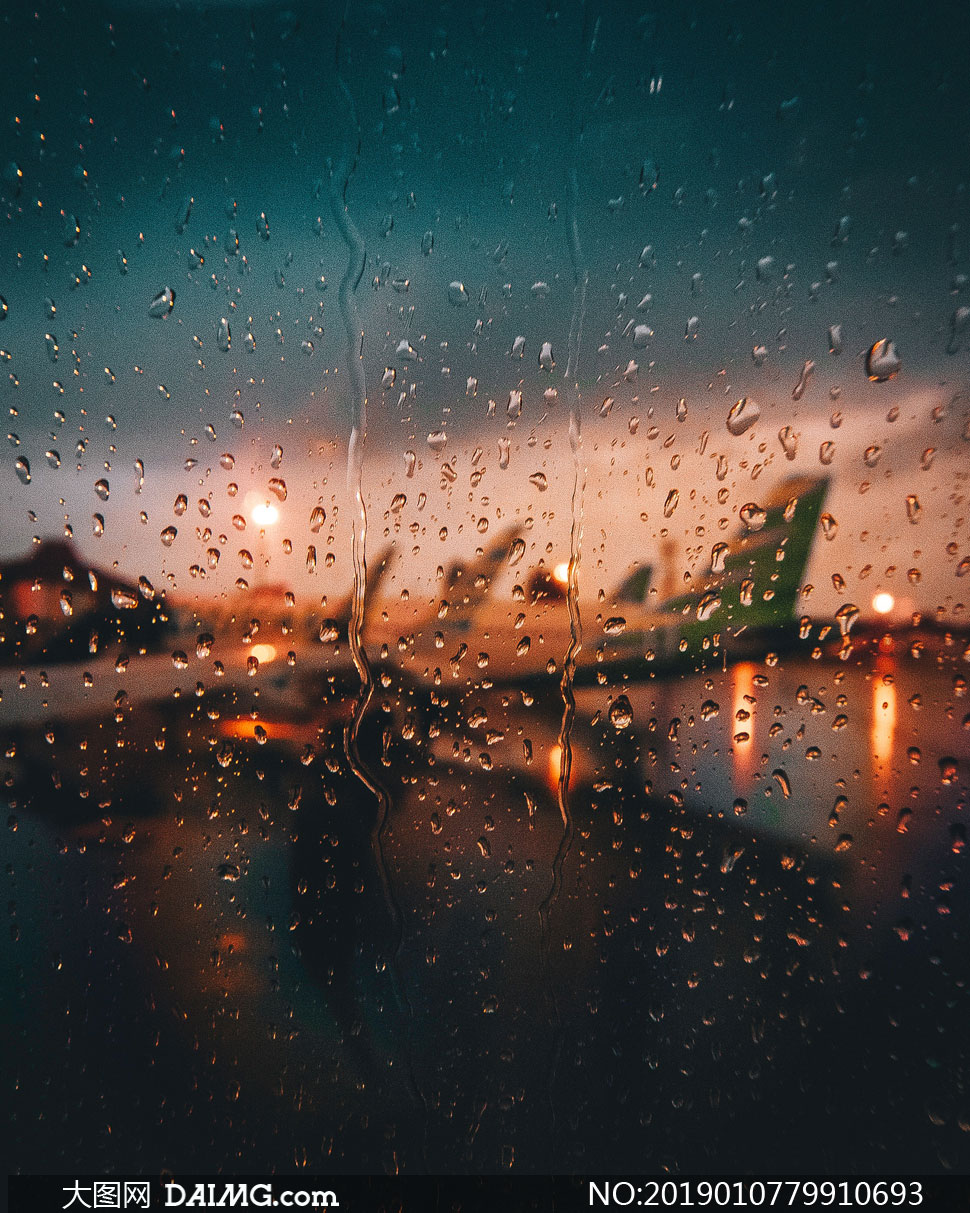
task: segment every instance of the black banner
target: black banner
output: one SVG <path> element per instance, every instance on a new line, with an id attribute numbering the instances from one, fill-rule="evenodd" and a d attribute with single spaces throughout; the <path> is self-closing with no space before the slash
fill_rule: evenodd
<path id="1" fill-rule="evenodd" d="M 821 1177 L 739 1176 L 489 1176 L 407 1177 L 275 1175 L 271 1176 L 160 1175 L 149 1178 L 134 1176 L 12 1176 L 7 1180 L 10 1213 L 81 1213 L 85 1210 L 126 1210 L 275 1209 L 336 1209 L 349 1213 L 494 1213 L 526 1211 L 560 1213 L 584 1210 L 747 1209 L 906 1209 L 970 1211 L 970 1176 Z"/>

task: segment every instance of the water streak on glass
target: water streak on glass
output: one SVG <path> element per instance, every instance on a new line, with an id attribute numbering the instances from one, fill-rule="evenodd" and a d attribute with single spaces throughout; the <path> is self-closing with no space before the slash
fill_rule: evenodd
<path id="1" fill-rule="evenodd" d="M 412 1098 L 423 1107 L 423 1100 L 414 1080 L 409 1037 L 413 1013 L 399 974 L 399 961 L 403 938 L 402 916 L 391 885 L 384 848 L 384 836 L 390 809 L 390 797 L 384 785 L 372 776 L 361 759 L 358 740 L 360 727 L 374 693 L 373 674 L 362 637 L 367 601 L 367 573 L 366 556 L 367 512 L 363 492 L 363 461 L 367 427 L 367 397 L 363 358 L 364 333 L 354 296 L 366 265 L 366 245 L 347 208 L 346 195 L 360 152 L 360 128 L 352 96 L 340 71 L 341 35 L 347 14 L 337 34 L 335 52 L 338 85 L 352 135 L 331 168 L 329 183 L 331 210 L 348 251 L 347 265 L 339 286 L 339 304 L 345 335 L 345 359 L 349 374 L 352 426 L 347 455 L 347 485 L 354 498 L 352 541 L 353 584 L 351 617 L 348 628 L 348 640 L 353 662 L 361 685 L 344 732 L 344 749 L 352 771 L 378 802 L 378 813 L 372 831 L 372 844 L 383 893 L 391 921 L 391 975 L 395 996 L 408 1020 L 407 1069 Z"/>
<path id="2" fill-rule="evenodd" d="M 580 238 L 577 212 L 579 155 L 582 143 L 583 127 L 579 112 L 582 90 L 578 88 L 573 96 L 574 114 L 573 119 L 574 135 L 567 175 L 566 209 L 567 215 L 567 234 L 573 277 L 573 303 L 565 380 L 570 404 L 569 437 L 572 466 L 570 545 L 566 592 L 570 637 L 565 656 L 560 687 L 563 704 L 557 747 L 559 757 L 556 786 L 563 831 L 552 863 L 552 887 L 540 907 L 544 964 L 548 976 L 549 912 L 561 893 L 563 867 L 572 843 L 573 829 L 568 796 L 572 756 L 571 735 L 575 714 L 575 701 L 572 688 L 577 655 L 582 647 L 582 625 L 579 603 L 579 569 L 582 547 L 585 474 L 581 457 L 581 391 L 579 385 L 579 363 L 589 280 L 589 273 Z M 589 39 L 588 8 L 584 3 L 580 46 L 584 67 L 580 78 L 584 83 L 589 75 L 589 63 L 595 48 L 596 32 Z M 554 1049 L 550 1074 L 550 1092 L 554 1083 L 561 1042 L 561 1019 L 554 993 L 552 999 L 558 1038 Z"/>

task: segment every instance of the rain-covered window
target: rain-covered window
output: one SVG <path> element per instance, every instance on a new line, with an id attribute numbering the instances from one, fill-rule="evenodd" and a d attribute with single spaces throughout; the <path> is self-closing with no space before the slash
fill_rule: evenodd
<path id="1" fill-rule="evenodd" d="M 0 11 L 0 388 L 7 427 L 0 472 L 0 762 L 4 809 L 4 1097 L 12 1168 L 33 1173 L 443 1173 L 964 1172 L 969 1168 L 967 834 L 970 739 L 970 239 L 966 12 L 941 5 L 636 4 L 607 0 L 341 3 L 41 2 Z"/>

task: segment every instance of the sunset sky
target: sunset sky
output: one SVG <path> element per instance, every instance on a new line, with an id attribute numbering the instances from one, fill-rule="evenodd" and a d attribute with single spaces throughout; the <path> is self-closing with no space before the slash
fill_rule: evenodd
<path id="1" fill-rule="evenodd" d="M 395 538 L 399 559 L 390 584 L 427 590 L 440 563 L 471 552 L 510 521 L 531 519 L 529 560 L 566 558 L 573 473 L 566 433 L 570 394 L 564 376 L 574 303 L 566 176 L 576 162 L 578 248 L 589 279 L 578 366 L 586 486 L 582 594 L 611 590 L 635 561 L 656 561 L 664 527 L 683 555 L 684 570 L 703 568 L 713 543 L 734 531 L 739 508 L 791 473 L 830 474 L 834 539 L 818 543 L 808 571 L 820 613 L 845 601 L 830 585 L 836 571 L 864 609 L 879 587 L 922 609 L 954 612 L 968 585 L 954 574 L 967 549 L 968 333 L 952 332 L 952 315 L 967 302 L 966 77 L 956 27 L 941 39 L 942 12 L 900 32 L 872 6 L 818 12 L 796 26 L 775 6 L 738 26 L 730 7 L 687 6 L 665 14 L 619 5 L 558 13 L 544 5 L 441 6 L 436 20 L 415 20 L 419 5 L 353 7 L 338 39 L 342 9 L 123 5 L 3 16 L 10 37 L 23 47 L 0 83 L 6 112 L 0 288 L 8 309 L 0 328 L 11 435 L 0 470 L 0 551 L 9 556 L 69 525 L 84 558 L 192 595 L 234 594 L 244 551 L 306 599 L 345 589 L 351 568 L 345 462 L 351 415 L 338 287 L 348 259 L 332 210 L 330 165 L 361 144 L 345 198 L 367 248 L 358 292 L 369 412 L 364 476 L 372 545 Z M 260 540 L 246 497 L 266 498 L 271 476 L 287 483 L 279 522 Z M 880 338 L 895 342 L 903 368 L 891 382 L 869 383 L 864 354 Z M 727 431 L 727 411 L 742 396 L 758 402 L 761 419 L 741 436 Z M 167 286 L 175 292 L 170 314 L 151 316 L 151 301 Z M 798 438 L 790 461 L 777 434 L 787 426 Z M 673 487 L 681 502 L 669 520 L 660 508 Z M 842 353 L 830 354 L 830 326 L 841 325 Z M 328 520 L 313 533 L 309 516 L 320 504 Z M 342 99 L 337 57 L 359 127 Z M 30 461 L 29 486 L 15 472 L 20 457 Z M 806 360 L 815 372 L 792 399 Z"/>

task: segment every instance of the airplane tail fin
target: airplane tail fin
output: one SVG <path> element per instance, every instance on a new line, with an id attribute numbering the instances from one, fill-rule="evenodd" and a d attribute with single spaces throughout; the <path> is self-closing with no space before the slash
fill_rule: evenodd
<path id="1" fill-rule="evenodd" d="M 630 604 L 643 605 L 646 601 L 652 580 L 653 570 L 652 565 L 645 565 L 637 568 L 621 583 L 616 592 L 617 603 L 621 602 Z"/>

